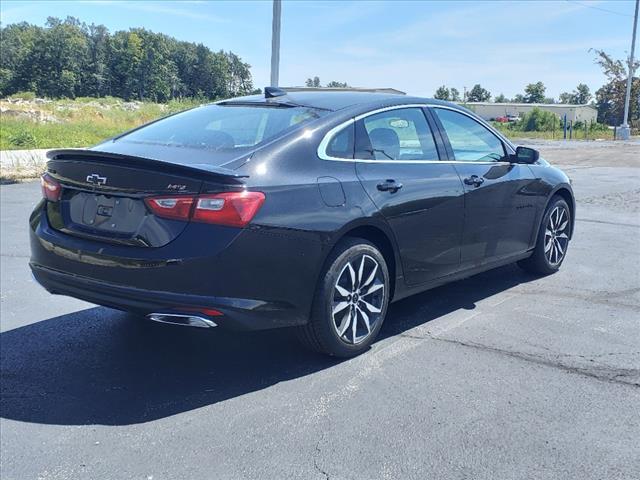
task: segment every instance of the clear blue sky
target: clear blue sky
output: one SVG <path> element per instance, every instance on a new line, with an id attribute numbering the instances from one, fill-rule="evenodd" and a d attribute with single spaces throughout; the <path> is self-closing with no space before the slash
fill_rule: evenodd
<path id="1" fill-rule="evenodd" d="M 600 48 L 622 59 L 629 53 L 634 1 L 605 1 L 573 0 L 505 2 L 439 1 L 322 2 L 285 0 L 283 4 L 280 84 L 285 86 L 302 85 L 307 77 L 318 75 L 323 83 L 334 80 L 364 87 L 395 87 L 417 95 L 431 96 L 438 86 L 444 84 L 461 89 L 480 83 L 495 95 L 503 93 L 509 97 L 521 92 L 526 83 L 544 81 L 548 95 L 557 97 L 562 91 L 570 91 L 580 82 L 588 84 L 593 92 L 605 82 L 589 48 Z M 256 87 L 269 85 L 271 1 L 224 2 L 212 1 L 1 1 L 0 12 L 2 24 L 25 21 L 43 26 L 48 16 L 74 16 L 88 23 L 105 24 L 111 31 L 139 27 L 168 34 L 182 40 L 201 42 L 215 50 L 232 50 L 250 64 Z"/>

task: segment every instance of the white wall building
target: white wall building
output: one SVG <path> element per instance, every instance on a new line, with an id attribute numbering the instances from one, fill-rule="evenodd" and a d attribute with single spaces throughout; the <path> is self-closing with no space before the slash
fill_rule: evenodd
<path id="1" fill-rule="evenodd" d="M 460 104 L 472 110 L 478 115 L 486 120 L 493 120 L 499 117 L 514 116 L 519 117 L 535 108 L 552 112 L 562 119 L 566 113 L 567 118 L 567 122 L 571 121 L 574 123 L 578 121 L 589 123 L 596 122 L 597 116 L 597 109 L 590 105 L 555 104 L 515 103 L 470 102 L 464 104 Z"/>

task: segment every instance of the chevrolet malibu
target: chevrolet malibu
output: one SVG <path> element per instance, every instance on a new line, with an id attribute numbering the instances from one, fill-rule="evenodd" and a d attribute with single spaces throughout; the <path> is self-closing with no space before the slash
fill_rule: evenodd
<path id="1" fill-rule="evenodd" d="M 171 324 L 244 330 L 295 327 L 306 346 L 341 358 L 356 355 L 368 349 L 381 329 L 390 302 L 512 262 L 538 274 L 550 274 L 561 268 L 573 231 L 576 206 L 568 177 L 529 148 L 517 147 L 468 109 L 454 104 L 403 95 L 394 90 L 358 91 L 314 91 L 267 88 L 265 94 L 225 100 L 166 117 L 87 149 L 51 150 L 42 183 L 43 198 L 30 216 L 31 268 L 37 281 L 51 293 L 67 295 Z"/>

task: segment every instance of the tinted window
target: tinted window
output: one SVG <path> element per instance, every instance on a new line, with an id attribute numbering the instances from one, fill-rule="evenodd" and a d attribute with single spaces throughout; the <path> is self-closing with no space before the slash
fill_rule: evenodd
<path id="1" fill-rule="evenodd" d="M 291 129 L 299 127 L 305 123 L 321 116 L 327 112 L 304 107 L 231 106 L 208 105 L 183 112 L 151 124 L 124 136 L 120 141 L 202 148 L 217 150 L 238 150 L 251 147 Z"/>
<path id="2" fill-rule="evenodd" d="M 332 157 L 348 159 L 353 159 L 354 147 L 354 128 L 353 123 L 346 127 L 332 137 L 326 149 L 326 154 Z"/>
<path id="3" fill-rule="evenodd" d="M 478 122 L 471 118 L 463 114 L 451 110 L 439 108 L 432 109 L 441 121 L 454 153 L 455 160 L 460 161 L 500 161 L 505 155 L 504 147 L 500 139 Z"/>
<path id="4" fill-rule="evenodd" d="M 368 116 L 360 121 L 364 128 L 364 134 L 368 137 L 366 142 L 358 142 L 362 155 L 357 153 L 356 158 L 372 158 L 380 160 L 435 160 L 439 159 L 432 132 L 427 122 L 423 112 L 420 108 L 408 108 L 404 109 L 395 109 Z"/>

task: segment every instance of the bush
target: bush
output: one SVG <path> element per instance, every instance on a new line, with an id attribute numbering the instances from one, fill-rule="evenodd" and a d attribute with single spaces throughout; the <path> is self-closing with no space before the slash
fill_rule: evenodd
<path id="1" fill-rule="evenodd" d="M 534 108 L 531 112 L 524 114 L 521 119 L 517 123 L 517 127 L 523 131 L 552 131 L 560 128 L 560 120 L 558 116 L 551 112 L 539 109 L 540 108 Z"/>
<path id="2" fill-rule="evenodd" d="M 9 136 L 9 143 L 17 147 L 26 148 L 33 148 L 37 147 L 37 140 L 34 135 L 30 132 L 25 130 L 21 130 L 16 133 Z"/>
<path id="3" fill-rule="evenodd" d="M 36 98 L 36 94 L 33 92 L 16 92 L 8 97 L 8 98 L 15 99 L 30 100 L 34 100 Z"/>

